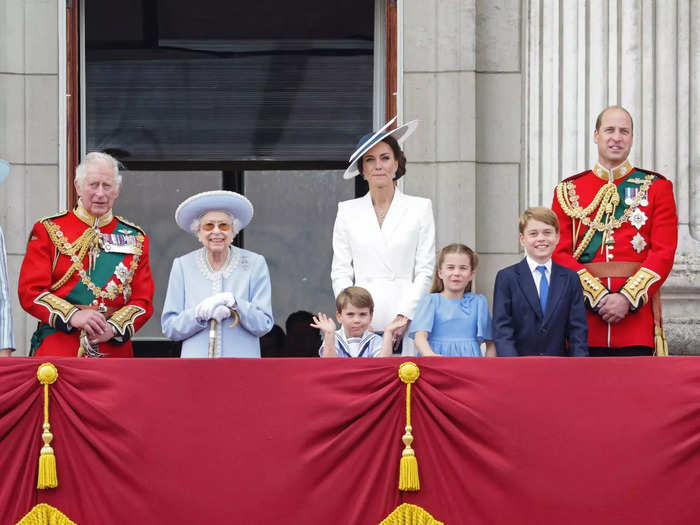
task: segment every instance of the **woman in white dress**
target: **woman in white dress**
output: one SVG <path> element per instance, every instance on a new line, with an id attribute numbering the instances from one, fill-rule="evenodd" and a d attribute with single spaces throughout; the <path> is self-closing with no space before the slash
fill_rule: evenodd
<path id="1" fill-rule="evenodd" d="M 211 353 L 215 357 L 260 357 L 259 338 L 271 330 L 274 323 L 271 306 L 271 289 L 268 268 L 263 256 L 250 251 L 238 248 L 231 244 L 236 234 L 248 224 L 253 216 L 253 206 L 245 197 L 234 192 L 220 190 L 201 193 L 193 196 L 181 203 L 175 214 L 176 223 L 184 230 L 195 234 L 203 247 L 175 259 L 171 271 L 161 322 L 163 333 L 173 340 L 183 341 L 181 357 L 207 357 Z"/>
<path id="2" fill-rule="evenodd" d="M 413 121 L 388 131 L 395 118 L 377 132 L 368 134 L 361 139 L 344 175 L 346 179 L 361 175 L 368 181 L 369 191 L 364 197 L 339 203 L 333 234 L 333 257 L 331 277 L 334 292 L 336 296 L 345 288 L 352 285 L 364 287 L 371 293 L 375 305 L 372 326 L 375 331 L 380 331 L 399 315 L 411 320 L 420 299 L 429 289 L 435 262 L 435 232 L 432 204 L 429 199 L 405 195 L 397 186 L 397 180 L 406 173 L 406 158 L 401 148 L 402 144 L 417 127 L 418 121 Z M 404 337 L 403 355 L 415 355 L 411 340 Z M 394 336 L 400 338 L 405 328 Z"/>

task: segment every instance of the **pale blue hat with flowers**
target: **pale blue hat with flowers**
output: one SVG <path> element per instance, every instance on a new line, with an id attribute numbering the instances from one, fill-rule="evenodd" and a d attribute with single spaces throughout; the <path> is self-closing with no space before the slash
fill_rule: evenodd
<path id="1" fill-rule="evenodd" d="M 230 213 L 239 222 L 241 230 L 249 224 L 253 217 L 254 211 L 252 203 L 244 196 L 236 192 L 224 190 L 216 190 L 199 193 L 188 198 L 179 205 L 175 213 L 175 220 L 179 227 L 188 232 L 194 220 L 200 218 L 205 214 L 212 211 L 222 211 Z"/>

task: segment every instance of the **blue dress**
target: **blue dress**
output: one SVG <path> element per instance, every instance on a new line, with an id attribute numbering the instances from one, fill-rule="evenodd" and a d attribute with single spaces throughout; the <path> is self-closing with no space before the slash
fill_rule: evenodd
<path id="1" fill-rule="evenodd" d="M 493 339 L 492 332 L 492 321 L 486 298 L 482 295 L 467 292 L 461 299 L 447 299 L 439 293 L 432 293 L 424 296 L 419 304 L 409 327 L 409 336 L 413 339 L 417 331 L 428 331 L 428 341 L 433 351 L 444 356 L 469 356 L 473 357 L 482 356 L 480 346 L 483 341 Z"/>

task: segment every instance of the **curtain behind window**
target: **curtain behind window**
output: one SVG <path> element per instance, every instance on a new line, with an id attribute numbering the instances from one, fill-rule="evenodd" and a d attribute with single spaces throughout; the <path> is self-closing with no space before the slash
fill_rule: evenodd
<path id="1" fill-rule="evenodd" d="M 86 118 L 88 150 L 114 150 L 122 160 L 157 161 L 346 160 L 358 138 L 371 129 L 373 66 L 373 0 L 340 4 L 310 0 L 288 3 L 265 0 L 251 4 L 214 0 L 194 3 L 181 1 L 130 0 L 124 3 L 86 2 Z"/>

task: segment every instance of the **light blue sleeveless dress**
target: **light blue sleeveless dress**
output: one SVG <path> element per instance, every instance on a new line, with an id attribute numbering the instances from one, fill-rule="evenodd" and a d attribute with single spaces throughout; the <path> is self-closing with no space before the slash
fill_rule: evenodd
<path id="1" fill-rule="evenodd" d="M 417 331 L 425 331 L 429 333 L 428 341 L 433 351 L 444 356 L 482 357 L 480 345 L 484 340 L 492 340 L 492 320 L 486 298 L 482 295 L 467 292 L 461 299 L 447 299 L 439 293 L 429 294 L 423 297 L 419 304 L 409 327 L 409 335 L 412 339 Z"/>

